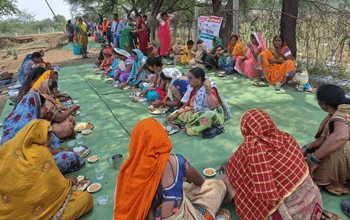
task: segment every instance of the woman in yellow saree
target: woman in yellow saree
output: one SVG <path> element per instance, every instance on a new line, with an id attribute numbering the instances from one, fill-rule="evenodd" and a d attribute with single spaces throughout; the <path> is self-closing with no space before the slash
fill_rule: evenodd
<path id="1" fill-rule="evenodd" d="M 286 44 L 284 39 L 282 35 L 278 33 L 273 39 L 273 46 L 265 50 L 258 55 L 258 72 L 262 73 L 262 78 L 270 84 L 276 86 L 275 90 L 280 90 L 281 86 L 288 80 L 292 78 L 295 74 L 296 68 L 291 51 Z"/>
<path id="2" fill-rule="evenodd" d="M 87 30 L 88 32 L 87 25 L 83 22 L 82 18 L 78 18 L 78 21 L 75 26 L 75 36 L 76 42 L 80 42 L 79 43 L 82 48 L 81 49 L 81 53 L 83 58 L 87 58 L 87 53 L 88 39 Z"/>
<path id="3" fill-rule="evenodd" d="M 67 179 L 61 174 L 48 147 L 51 143 L 53 139 L 50 122 L 36 119 L 31 122 L 16 134 L 15 138 L 9 141 L 0 148 L 0 175 L 7 178 L 1 178 L 0 191 L 0 219 L 76 219 L 90 211 L 93 207 L 93 198 L 88 192 L 71 190 L 72 184 L 76 184 L 77 179 L 74 175 Z"/>

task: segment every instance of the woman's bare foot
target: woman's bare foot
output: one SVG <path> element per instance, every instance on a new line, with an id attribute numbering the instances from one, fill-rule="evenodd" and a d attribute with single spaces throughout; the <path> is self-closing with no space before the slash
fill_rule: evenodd
<path id="1" fill-rule="evenodd" d="M 235 196 L 235 190 L 234 188 L 229 181 L 228 177 L 225 173 L 222 177 L 222 180 L 225 184 L 227 188 L 226 196 L 225 196 L 224 200 L 230 203 L 233 203 L 233 200 Z"/>

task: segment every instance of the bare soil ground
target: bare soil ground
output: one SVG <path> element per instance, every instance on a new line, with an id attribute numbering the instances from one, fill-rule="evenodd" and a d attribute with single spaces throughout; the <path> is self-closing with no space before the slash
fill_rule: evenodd
<path id="1" fill-rule="evenodd" d="M 68 37 L 62 32 L 60 33 L 51 33 L 38 35 L 32 35 L 13 37 L 15 38 L 32 37 L 35 41 L 25 44 L 15 44 L 9 45 L 18 48 L 17 55 L 18 53 L 18 58 L 14 60 L 13 56 L 4 59 L 0 59 L 0 72 L 3 71 L 14 72 L 15 74 L 13 78 L 17 79 L 17 74 L 15 72 L 19 70 L 23 61 L 27 54 L 30 54 L 40 49 L 44 49 L 45 53 L 43 58 L 45 62 L 50 62 L 53 67 L 59 66 L 61 68 L 66 66 L 79 65 L 91 63 L 94 63 L 98 56 L 100 51 L 99 49 L 90 49 L 89 54 L 89 58 L 84 59 L 80 56 L 73 55 L 73 49 L 67 50 L 60 49 L 68 43 Z M 3 94 L 0 94 L 0 115 L 4 107 L 8 98 L 7 93 Z M 3 86 L 0 86 L 0 91 L 9 90 L 8 87 L 15 84 L 14 83 Z M 5 52 L 0 52 L 0 57 L 6 55 L 7 51 L 3 51 Z M 88 40 L 94 40 L 92 38 Z"/>

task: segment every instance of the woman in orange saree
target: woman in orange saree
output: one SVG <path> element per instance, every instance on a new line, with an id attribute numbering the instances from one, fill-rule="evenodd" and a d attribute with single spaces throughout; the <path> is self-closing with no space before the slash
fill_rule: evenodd
<path id="1" fill-rule="evenodd" d="M 262 73 L 262 78 L 270 84 L 275 85 L 275 89 L 279 90 L 284 83 L 289 80 L 295 75 L 296 67 L 292 54 L 290 50 L 286 44 L 284 39 L 282 35 L 280 34 L 273 37 L 273 46 L 267 49 L 260 53 L 258 57 L 258 72 Z"/>

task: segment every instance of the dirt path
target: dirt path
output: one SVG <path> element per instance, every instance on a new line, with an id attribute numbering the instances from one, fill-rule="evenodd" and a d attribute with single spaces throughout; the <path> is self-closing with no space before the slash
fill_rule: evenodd
<path id="1" fill-rule="evenodd" d="M 74 55 L 72 49 L 68 50 L 60 49 L 68 43 L 68 37 L 61 33 L 49 33 L 51 34 L 33 35 L 29 35 L 25 37 L 33 37 L 34 42 L 19 46 L 18 54 L 18 58 L 16 60 L 11 56 L 5 59 L 0 59 L 0 72 L 3 71 L 15 72 L 18 71 L 23 61 L 27 54 L 30 54 L 42 48 L 45 52 L 45 56 L 43 58 L 45 62 L 50 62 L 53 67 L 59 66 L 60 68 L 68 66 L 77 65 L 81 65 L 90 63 L 94 63 L 98 56 L 100 51 L 99 49 L 90 49 L 89 58 L 83 59 L 79 56 Z M 3 94 L 0 94 L 0 115 L 4 107 L 8 98 L 7 93 Z M 14 83 L 3 86 L 0 86 L 0 91 L 9 90 L 8 87 L 15 84 Z M 0 57 L 6 54 L 7 53 L 0 53 Z M 17 79 L 17 72 L 14 76 L 15 79 Z M 25 49 L 26 47 L 30 47 L 32 49 Z M 46 47 L 42 47 L 42 45 L 46 45 Z M 94 40 L 92 38 L 88 40 Z M 19 49 L 22 47 L 23 49 Z"/>

